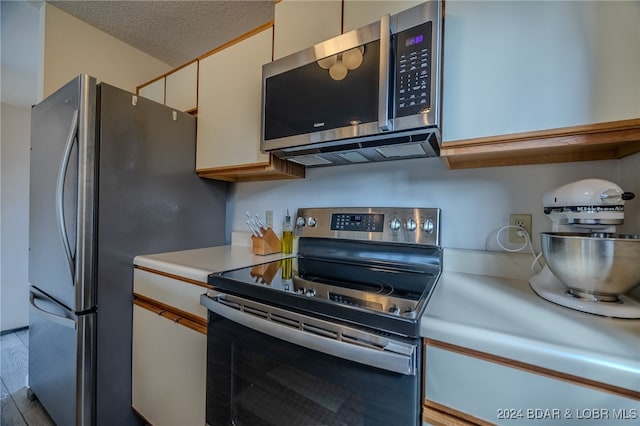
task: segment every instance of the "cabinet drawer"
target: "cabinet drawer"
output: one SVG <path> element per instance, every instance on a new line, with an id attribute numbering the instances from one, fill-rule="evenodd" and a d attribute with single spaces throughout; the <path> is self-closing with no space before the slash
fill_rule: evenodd
<path id="1" fill-rule="evenodd" d="M 200 295 L 206 293 L 207 289 L 206 284 L 199 285 L 194 283 L 143 270 L 139 268 L 134 268 L 134 293 L 150 298 L 154 300 L 192 314 L 203 319 L 207 320 L 207 309 L 200 304 Z"/>
<path id="2" fill-rule="evenodd" d="M 542 424 L 589 421 L 595 421 L 595 416 L 600 416 L 596 423 L 600 425 L 617 425 L 631 417 L 638 418 L 638 400 L 634 398 L 568 380 L 558 373 L 558 378 L 552 376 L 549 371 L 541 372 L 506 365 L 486 359 L 426 344 L 425 390 L 425 405 L 468 415 L 491 423 L 502 424 Z"/>

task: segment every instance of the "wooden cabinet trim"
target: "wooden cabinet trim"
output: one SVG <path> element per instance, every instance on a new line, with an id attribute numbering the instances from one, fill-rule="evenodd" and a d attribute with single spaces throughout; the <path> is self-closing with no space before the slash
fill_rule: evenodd
<path id="1" fill-rule="evenodd" d="M 477 418 L 468 414 L 429 400 L 425 400 L 423 407 L 423 421 L 438 426 L 469 426 L 473 425 L 488 426 L 495 425 L 493 423 Z"/>
<path id="2" fill-rule="evenodd" d="M 305 167 L 299 164 L 280 159 L 270 154 L 268 162 L 263 162 L 201 169 L 195 170 L 200 177 L 231 182 L 241 182 L 305 178 Z"/>
<path id="3" fill-rule="evenodd" d="M 146 267 L 138 265 L 134 265 L 134 268 L 137 269 L 158 275 L 166 277 L 186 283 L 195 285 L 209 289 L 213 288 L 206 283 L 177 275 L 161 271 Z"/>
<path id="4" fill-rule="evenodd" d="M 557 371 L 504 357 L 498 356 L 440 341 L 429 339 L 425 339 L 425 354 L 426 352 L 426 346 L 431 346 L 457 353 L 463 355 L 498 364 L 555 379 L 590 388 L 599 391 L 610 393 L 615 395 L 640 401 L 640 392 L 573 375 Z M 428 375 L 428 359 L 426 359 L 426 371 Z M 425 403 L 428 401 L 425 393 Z"/>
<path id="5" fill-rule="evenodd" d="M 274 23 L 273 20 L 267 22 L 261 26 L 257 27 L 250 31 L 215 48 L 205 53 L 196 59 L 201 60 L 218 52 L 225 49 L 246 39 L 254 35 L 273 27 Z"/>
<path id="6" fill-rule="evenodd" d="M 186 327 L 205 335 L 207 334 L 207 321 L 188 312 L 183 311 L 179 309 L 156 300 L 136 293 L 134 293 L 134 297 L 133 304 L 145 309 L 174 322 L 175 323 Z"/>
<path id="7" fill-rule="evenodd" d="M 441 145 L 441 156 L 449 169 L 456 169 L 564 162 L 618 159 L 640 152 L 640 118 L 553 129 L 445 142 Z"/>

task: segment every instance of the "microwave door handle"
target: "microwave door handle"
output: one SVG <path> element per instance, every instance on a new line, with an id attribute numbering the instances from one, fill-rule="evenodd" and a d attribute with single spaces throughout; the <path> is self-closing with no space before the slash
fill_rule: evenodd
<path id="1" fill-rule="evenodd" d="M 381 17 L 380 24 L 380 50 L 379 73 L 378 126 L 381 131 L 389 131 L 393 130 L 393 124 L 389 117 L 390 72 L 390 58 L 391 30 L 390 15 L 388 14 Z"/>
<path id="2" fill-rule="evenodd" d="M 71 155 L 72 148 L 76 139 L 78 124 L 78 110 L 74 110 L 68 136 L 66 142 L 63 156 L 58 173 L 58 178 L 56 188 L 56 207 L 59 231 L 71 276 L 72 281 L 75 285 L 74 270 L 75 272 L 74 257 L 72 253 L 68 235 L 66 231 L 66 223 L 64 215 L 64 185 Z"/>

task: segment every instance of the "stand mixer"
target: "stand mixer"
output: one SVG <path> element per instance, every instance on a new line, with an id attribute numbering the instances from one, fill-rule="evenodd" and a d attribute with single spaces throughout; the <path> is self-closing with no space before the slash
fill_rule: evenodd
<path id="1" fill-rule="evenodd" d="M 623 191 L 617 184 L 601 179 L 586 179 L 564 185 L 544 194 L 543 199 L 544 212 L 552 220 L 552 232 L 541 233 L 542 253 L 546 261 L 542 271 L 529 279 L 530 286 L 539 296 L 554 303 L 573 309 L 593 314 L 621 318 L 640 318 L 640 294 L 632 295 L 632 290 L 640 284 L 640 235 L 627 235 L 615 234 L 617 225 L 624 223 L 624 202 L 635 198 L 633 193 Z"/>

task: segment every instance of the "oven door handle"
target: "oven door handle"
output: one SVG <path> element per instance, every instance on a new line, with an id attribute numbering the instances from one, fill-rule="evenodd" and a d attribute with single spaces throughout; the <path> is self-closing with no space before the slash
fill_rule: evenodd
<path id="1" fill-rule="evenodd" d="M 266 305 L 234 296 L 222 294 L 212 297 L 203 294 L 200 303 L 212 312 L 233 322 L 278 339 L 333 356 L 373 367 L 406 375 L 415 375 L 417 345 L 391 339 L 315 318 Z M 210 322 L 209 328 L 215 325 Z"/>

